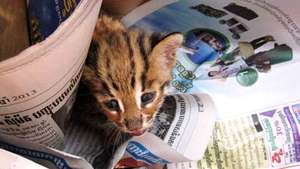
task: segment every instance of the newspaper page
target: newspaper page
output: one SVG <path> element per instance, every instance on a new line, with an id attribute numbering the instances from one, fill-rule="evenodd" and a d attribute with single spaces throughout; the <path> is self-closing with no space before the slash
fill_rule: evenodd
<path id="1" fill-rule="evenodd" d="M 295 131 L 298 126 L 292 107 L 288 107 L 289 113 L 283 107 L 281 112 L 288 120 L 276 122 L 280 116 L 277 110 L 273 113 L 260 113 L 254 114 L 262 131 L 258 131 L 252 117 L 242 118 L 234 123 L 229 120 L 220 121 L 216 124 L 212 142 L 205 153 L 213 127 L 216 110 L 211 98 L 214 98 L 220 118 L 254 111 L 263 107 L 272 107 L 283 100 L 290 103 L 294 100 L 299 100 L 295 94 L 300 90 L 292 85 L 298 82 L 295 72 L 299 69 L 297 53 L 299 52 L 298 37 L 299 29 L 296 23 L 299 18 L 297 12 L 288 8 L 297 5 L 297 0 L 286 3 L 273 0 L 264 1 L 258 0 L 219 1 L 213 0 L 209 1 L 193 0 L 187 1 L 153 0 L 138 8 L 122 20 L 129 26 L 134 24 L 150 31 L 165 32 L 179 31 L 184 33 L 186 40 L 185 45 L 177 54 L 177 64 L 173 72 L 172 88 L 174 92 L 191 93 L 205 92 L 209 95 L 174 95 L 175 105 L 169 106 L 170 112 L 159 115 L 153 128 L 142 137 L 135 137 L 120 149 L 119 153 L 126 152 L 119 165 L 130 166 L 127 162 L 133 159 L 139 161 L 132 166 L 171 163 L 175 162 L 196 161 L 213 153 L 212 157 L 192 164 L 204 166 L 211 164 L 211 158 L 215 158 L 216 166 L 221 165 L 219 159 L 225 146 L 239 146 L 238 141 L 247 142 L 248 137 L 240 137 L 249 134 L 259 140 L 251 139 L 251 146 L 265 146 L 259 151 L 249 150 L 249 156 L 243 156 L 244 150 L 230 149 L 232 155 L 241 158 L 240 162 L 230 161 L 231 166 L 252 165 L 244 161 L 248 158 L 266 157 L 259 161 L 259 165 L 277 167 L 293 165 L 297 160 L 296 145 L 298 137 Z M 13 58 L 0 63 L 0 91 L 1 95 L 0 106 L 0 145 L 2 149 L 29 156 L 37 162 L 46 157 L 47 168 L 63 168 L 61 165 L 71 168 L 89 168 L 102 152 L 98 142 L 99 135 L 85 126 L 81 127 L 72 126 L 63 132 L 65 118 L 73 102 L 83 63 L 85 59 L 101 3 L 97 0 L 81 0 L 72 15 L 51 35 L 44 41 L 29 48 Z M 287 133 L 287 127 L 290 123 L 290 141 L 278 136 L 278 125 Z M 245 130 L 247 123 L 253 129 Z M 66 153 L 71 153 L 79 156 L 74 156 Z M 153 10 L 140 10 L 144 8 Z M 156 125 L 166 129 L 162 130 Z M 10 139 L 9 135 L 16 137 Z M 233 134 L 232 139 L 228 134 Z M 66 146 L 62 148 L 64 141 Z M 240 126 L 242 131 L 237 130 Z M 186 164 L 176 164 L 182 166 Z"/>
<path id="2" fill-rule="evenodd" d="M 51 169 L 64 168 L 93 168 L 97 169 L 114 168 L 119 161 L 117 168 L 122 166 L 135 167 L 157 164 L 166 164 L 172 162 L 181 162 L 199 160 L 203 155 L 209 142 L 213 129 L 216 116 L 216 110 L 210 97 L 205 94 L 181 94 L 179 95 L 167 96 L 154 122 L 153 126 L 148 132 L 141 136 L 132 138 L 121 146 L 114 156 L 105 153 L 113 152 L 114 150 L 106 151 L 107 146 L 105 140 L 107 138 L 96 129 L 81 123 L 74 121 L 69 121 L 64 134 L 64 139 L 65 147 L 60 151 L 56 149 L 49 148 L 48 146 L 37 144 L 4 134 L 0 134 L 0 148 L 20 155 L 34 161 L 39 164 Z M 104 158 L 106 156 L 112 159 Z"/>
<path id="3" fill-rule="evenodd" d="M 214 129 L 213 136 L 202 160 L 196 162 L 192 162 L 176 164 L 169 164 L 167 169 L 217 169 L 221 168 L 226 169 L 245 169 L 268 168 L 287 168 L 299 165 L 299 142 L 300 112 L 300 102 L 298 102 L 269 109 L 241 117 L 217 121 Z"/>
<path id="4" fill-rule="evenodd" d="M 58 27 L 56 31 L 44 41 L 33 46 L 25 50 L 16 56 L 6 60 L 0 63 L 0 133 L 17 137 L 18 138 L 56 148 L 62 148 L 64 141 L 64 133 L 63 135 L 64 122 L 73 103 L 75 95 L 75 91 L 80 80 L 82 69 L 88 50 L 102 0 L 82 0 L 78 5 L 72 15 Z"/>
<path id="5" fill-rule="evenodd" d="M 113 152 L 113 150 L 104 151 L 107 150 L 106 140 L 108 138 L 102 133 L 98 130 L 85 124 L 80 123 L 75 120 L 71 119 L 66 122 L 66 128 L 64 132 L 64 146 L 60 151 L 56 148 L 51 148 L 47 146 L 40 144 L 33 143 L 29 141 L 4 134 L 0 133 L 0 149 L 2 149 L 22 156 L 50 169 L 67 169 L 71 168 L 86 169 L 92 168 L 99 169 L 108 169 L 113 168 L 113 166 L 109 167 L 110 161 L 113 156 L 112 154 L 106 154 L 109 152 Z M 1 160 L 1 153 L 0 155 L 0 162 Z M 12 165 L 15 163 L 9 163 Z M 121 154 L 123 155 L 123 151 Z"/>
<path id="6" fill-rule="evenodd" d="M 93 169 L 93 167 L 85 160 L 81 157 L 76 156 L 54 149 L 39 144 L 35 144 L 15 137 L 4 135 L 0 133 L 0 150 L 2 149 L 6 151 L 20 155 L 28 159 L 28 160 L 32 160 L 32 163 L 21 159 L 24 163 L 22 163 L 25 169 L 26 164 L 36 167 L 38 169 L 44 169 L 45 167 L 51 169 Z M 18 161 L 8 161 L 0 164 L 4 164 L 11 165 L 7 168 L 17 168 L 19 164 Z M 5 169 L 6 169 L 4 166 L 0 166 Z M 36 166 L 34 162 L 37 162 Z M 0 157 L 0 162 L 2 159 Z"/>
<path id="7" fill-rule="evenodd" d="M 192 161 L 197 159 L 201 159 L 211 136 L 216 116 L 216 110 L 210 97 L 205 94 L 180 94 L 166 97 L 165 101 L 155 120 L 152 128 L 145 134 L 139 137 L 133 137 L 128 143 L 125 154 L 119 163 L 117 168 L 128 167 L 137 167 L 140 165 L 166 164 L 171 162 L 188 161 Z"/>
<path id="8" fill-rule="evenodd" d="M 300 97 L 294 93 L 300 93 L 300 87 L 293 85 L 299 83 L 298 73 L 300 68 L 299 57 L 300 47 L 299 43 L 300 31 L 299 25 L 300 21 L 300 14 L 295 7 L 300 5 L 300 2 L 296 0 L 285 1 L 269 0 L 212 0 L 208 1 L 204 0 L 152 0 L 133 11 L 121 20 L 129 27 L 138 27 L 149 30 L 151 32 L 182 32 L 185 36 L 184 49 L 177 52 L 177 63 L 173 73 L 173 80 L 172 82 L 173 92 L 185 92 L 189 93 L 198 92 L 208 93 L 213 98 L 217 108 L 221 110 L 218 114 L 220 118 L 225 118 L 238 115 L 244 113 L 295 101 Z"/>
<path id="9" fill-rule="evenodd" d="M 0 149 L 0 153 L 1 159 L 0 157 L 1 168 L 4 169 L 13 167 L 15 169 L 46 169 L 46 168 L 31 161 L 18 155 L 12 153 L 4 150 L 2 149 Z"/>

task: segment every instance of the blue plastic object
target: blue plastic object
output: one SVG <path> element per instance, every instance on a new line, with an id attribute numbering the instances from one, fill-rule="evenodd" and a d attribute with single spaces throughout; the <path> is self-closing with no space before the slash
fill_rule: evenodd
<path id="1" fill-rule="evenodd" d="M 47 38 L 50 34 L 54 32 L 58 26 L 70 16 L 80 1 L 81 0 L 29 0 L 28 3 L 28 11 L 30 30 L 30 35 L 31 43 L 36 43 L 41 41 Z"/>

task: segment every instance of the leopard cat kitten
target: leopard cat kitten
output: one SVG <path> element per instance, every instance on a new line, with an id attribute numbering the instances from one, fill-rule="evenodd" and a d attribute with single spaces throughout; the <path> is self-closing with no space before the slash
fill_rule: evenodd
<path id="1" fill-rule="evenodd" d="M 83 77 L 83 81 L 89 88 L 101 110 L 111 122 L 112 122 L 123 132 L 134 135 L 141 135 L 146 129 L 150 127 L 152 123 L 157 111 L 160 107 L 163 101 L 164 95 L 164 89 L 171 79 L 171 73 L 176 61 L 176 49 L 180 47 L 183 41 L 183 35 L 180 33 L 173 33 L 161 38 L 155 34 L 150 34 L 137 29 L 126 29 L 124 25 L 119 21 L 111 18 L 105 15 L 101 15 L 98 20 L 96 26 L 93 36 L 93 42 L 97 49 L 87 57 L 87 63 L 84 68 Z"/>

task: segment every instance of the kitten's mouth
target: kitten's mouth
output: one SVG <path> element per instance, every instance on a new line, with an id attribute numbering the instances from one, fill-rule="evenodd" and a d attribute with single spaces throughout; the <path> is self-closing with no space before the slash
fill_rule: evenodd
<path id="1" fill-rule="evenodd" d="M 139 136 L 145 133 L 146 129 L 137 129 L 139 130 L 128 131 L 129 134 L 133 136 Z"/>

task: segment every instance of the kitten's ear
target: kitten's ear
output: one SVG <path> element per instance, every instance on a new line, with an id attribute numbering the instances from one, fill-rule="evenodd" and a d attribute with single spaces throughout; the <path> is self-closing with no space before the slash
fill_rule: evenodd
<path id="1" fill-rule="evenodd" d="M 171 72 L 176 62 L 176 49 L 180 47 L 182 47 L 181 46 L 183 42 L 183 35 L 180 33 L 173 33 L 165 37 L 155 45 L 150 55 L 149 62 L 150 65 L 148 75 L 149 77 L 153 76 L 153 78 L 155 78 L 159 77 L 159 80 L 163 82 L 166 81 L 170 80 L 171 76 Z"/>
<path id="2" fill-rule="evenodd" d="M 182 34 L 180 33 L 174 33 L 170 34 L 165 37 L 155 45 L 151 53 L 151 57 L 150 59 L 154 61 L 161 66 L 162 69 L 167 70 L 172 69 L 176 61 L 176 51 L 182 44 L 184 39 Z"/>
<path id="3" fill-rule="evenodd" d="M 181 47 L 183 40 L 184 39 L 182 34 L 180 33 L 172 33 L 164 38 L 155 45 L 149 57 L 149 69 L 147 73 L 147 77 L 149 81 L 157 81 L 157 80 L 161 83 L 165 83 L 171 79 L 171 72 L 176 62 L 176 52 L 177 48 Z"/>

